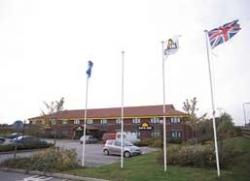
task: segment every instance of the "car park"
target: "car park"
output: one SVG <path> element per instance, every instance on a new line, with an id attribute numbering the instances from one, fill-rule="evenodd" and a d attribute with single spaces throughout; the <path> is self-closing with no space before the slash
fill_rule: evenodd
<path id="1" fill-rule="evenodd" d="M 121 141 L 119 140 L 109 139 L 111 140 L 106 140 L 106 142 L 103 148 L 103 151 L 105 155 L 121 155 Z M 142 152 L 140 148 L 127 141 L 124 141 L 123 152 L 124 157 L 128 158 L 129 157 L 136 155 L 138 155 L 142 154 Z"/>
<path id="2" fill-rule="evenodd" d="M 0 138 L 0 144 L 4 143 L 5 142 L 5 138 L 1 137 Z"/>
<path id="3" fill-rule="evenodd" d="M 86 137 L 85 142 L 86 144 L 97 143 L 98 143 L 98 139 L 94 137 L 91 135 L 85 135 L 85 139 Z M 84 137 L 83 135 L 80 139 L 80 143 L 83 144 L 84 138 Z"/>

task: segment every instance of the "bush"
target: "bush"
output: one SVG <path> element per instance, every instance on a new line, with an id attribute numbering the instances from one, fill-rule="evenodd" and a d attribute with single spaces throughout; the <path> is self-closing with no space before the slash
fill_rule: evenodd
<path id="1" fill-rule="evenodd" d="M 73 150 L 67 150 L 61 149 L 52 148 L 39 152 L 35 154 L 30 158 L 25 158 L 11 159 L 6 161 L 1 165 L 14 168 L 20 168 L 29 170 L 50 171 L 61 171 L 69 169 L 73 169 L 77 167 L 78 166 L 76 152 Z"/>
<path id="2" fill-rule="evenodd" d="M 4 152 L 11 151 L 15 149 L 14 145 L 0 145 L 0 152 Z"/>
<path id="3" fill-rule="evenodd" d="M 54 149 L 48 149 L 48 150 L 35 154 L 30 161 L 34 163 L 31 168 L 33 170 L 39 170 L 46 171 L 50 170 L 60 171 L 65 170 L 69 168 L 75 168 L 77 165 L 77 157 L 76 152 L 72 150 Z"/>
<path id="4" fill-rule="evenodd" d="M 170 138 L 168 141 L 168 143 L 171 143 L 178 144 L 182 143 L 182 139 L 178 138 Z"/>
<path id="5" fill-rule="evenodd" d="M 168 163 L 174 165 L 186 166 L 205 167 L 210 167 L 214 166 L 215 162 L 215 157 L 214 153 L 213 146 L 209 144 L 205 145 L 172 145 L 168 147 L 167 154 Z M 163 160 L 163 154 L 161 153 L 160 158 L 161 163 Z"/>
<path id="6" fill-rule="evenodd" d="M 143 146 L 159 147 L 162 147 L 162 143 L 163 144 L 161 139 L 159 138 L 153 138 L 149 139 L 145 139 L 140 141 L 136 143 L 135 144 L 135 145 L 140 147 Z"/>

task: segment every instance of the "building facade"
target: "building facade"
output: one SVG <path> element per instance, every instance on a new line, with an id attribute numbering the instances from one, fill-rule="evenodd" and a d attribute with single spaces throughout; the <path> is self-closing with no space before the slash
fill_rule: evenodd
<path id="1" fill-rule="evenodd" d="M 157 138 L 162 137 L 163 133 L 163 120 L 162 105 L 154 105 L 152 106 L 144 106 L 128 107 L 124 107 L 124 131 L 127 132 L 136 133 L 137 137 L 142 140 L 149 138 Z M 84 118 L 84 110 L 66 110 L 55 113 L 48 115 L 31 118 L 29 120 L 31 125 L 39 125 L 43 127 L 46 133 L 45 134 L 52 137 L 56 135 L 58 137 L 64 137 L 72 139 L 78 139 L 83 134 Z M 87 133 L 101 139 L 104 133 L 113 133 L 121 131 L 121 108 L 104 108 L 100 109 L 87 109 L 87 120 L 86 125 Z M 185 140 L 191 137 L 191 129 L 186 125 L 186 121 L 188 117 L 186 113 L 176 110 L 173 105 L 166 105 L 166 123 L 167 137 L 170 139 L 178 139 Z"/>

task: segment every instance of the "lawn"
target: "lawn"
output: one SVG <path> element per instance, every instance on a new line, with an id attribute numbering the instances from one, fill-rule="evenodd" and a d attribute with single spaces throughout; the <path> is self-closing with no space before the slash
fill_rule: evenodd
<path id="1" fill-rule="evenodd" d="M 66 172 L 66 173 L 80 176 L 100 178 L 109 180 L 118 181 L 141 181 L 139 180 L 148 181 L 159 180 L 184 181 L 205 181 L 220 180 L 235 181 L 233 180 L 242 181 L 248 181 L 250 177 L 250 139 L 240 137 L 236 137 L 228 140 L 224 140 L 223 145 L 230 149 L 234 149 L 245 153 L 240 155 L 236 157 L 229 161 L 227 168 L 221 171 L 221 177 L 219 180 L 217 177 L 216 167 L 211 169 L 199 168 L 188 167 L 172 166 L 168 166 L 166 174 L 163 170 L 163 166 L 157 161 L 157 159 L 159 152 L 152 153 L 141 156 L 125 159 L 124 169 L 120 169 L 119 163 L 109 165 L 96 168 L 86 168 L 71 170 Z"/>

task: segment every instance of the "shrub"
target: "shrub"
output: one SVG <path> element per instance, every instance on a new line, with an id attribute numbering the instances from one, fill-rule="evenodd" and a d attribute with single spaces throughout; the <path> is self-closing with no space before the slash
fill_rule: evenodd
<path id="1" fill-rule="evenodd" d="M 52 148 L 54 149 L 49 149 L 42 152 L 34 155 L 31 160 L 34 164 L 33 164 L 31 169 L 34 170 L 43 170 L 41 171 L 55 170 L 60 171 L 65 170 L 69 168 L 75 168 L 77 165 L 77 159 L 76 152 L 72 150 L 68 150 L 58 149 Z"/>
<path id="2" fill-rule="evenodd" d="M 215 162 L 215 157 L 214 153 L 213 146 L 209 144 L 205 145 L 172 145 L 168 147 L 167 154 L 168 163 L 174 165 L 186 166 L 205 167 L 209 167 L 214 166 Z M 161 153 L 160 158 L 161 163 L 163 159 L 163 154 Z"/>
<path id="3" fill-rule="evenodd" d="M 49 148 L 51 149 L 44 150 L 34 154 L 32 157 L 28 158 L 24 158 L 12 159 L 6 161 L 1 165 L 14 168 L 20 168 L 29 170 L 50 171 L 62 171 L 64 170 L 76 168 L 78 166 L 77 162 L 77 156 L 75 151 L 73 150 L 68 150 L 53 148 Z"/>
<path id="4" fill-rule="evenodd" d="M 145 146 L 158 147 L 162 147 L 162 143 L 163 144 L 161 139 L 159 138 L 152 138 L 148 139 L 145 139 L 140 141 L 134 144 L 137 146 Z"/>
<path id="5" fill-rule="evenodd" d="M 0 145 L 0 152 L 3 152 L 10 151 L 14 150 L 14 145 L 9 145 L 11 144 L 7 145 Z"/>

